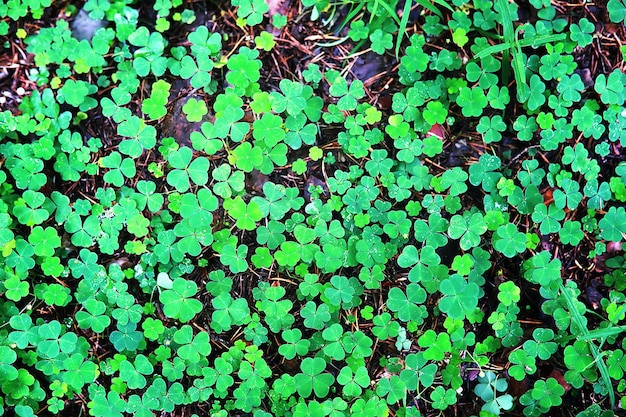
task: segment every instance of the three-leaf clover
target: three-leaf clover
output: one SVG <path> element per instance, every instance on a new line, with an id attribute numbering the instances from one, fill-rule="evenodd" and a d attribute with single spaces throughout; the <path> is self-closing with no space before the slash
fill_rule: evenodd
<path id="1" fill-rule="evenodd" d="M 305 398 L 309 398 L 313 392 L 318 398 L 325 398 L 328 394 L 331 386 L 334 382 L 334 378 L 330 373 L 324 372 L 326 369 L 326 363 L 323 359 L 318 357 L 314 358 L 307 357 L 302 362 L 300 366 L 302 372 L 295 375 L 295 380 L 297 387 L 298 394 Z"/>
<path id="2" fill-rule="evenodd" d="M 208 110 L 206 104 L 203 100 L 198 100 L 194 98 L 189 98 L 185 104 L 183 105 L 182 110 L 186 115 L 188 122 L 200 122 L 204 116 L 208 113 Z"/>
<path id="3" fill-rule="evenodd" d="M 388 296 L 387 305 L 390 310 L 397 313 L 399 319 L 405 322 L 411 321 L 422 322 L 427 314 L 423 304 L 426 299 L 426 292 L 418 283 L 412 283 L 407 286 L 406 291 L 396 287 L 392 288 L 389 292 Z"/>
<path id="4" fill-rule="evenodd" d="M 519 231 L 514 223 L 506 223 L 508 224 L 499 226 L 496 232 L 493 240 L 495 249 L 505 255 L 506 257 L 511 258 L 518 254 L 523 253 L 526 249 L 526 243 L 527 239 L 524 233 Z"/>
<path id="5" fill-rule="evenodd" d="M 456 274 L 442 281 L 440 285 L 440 291 L 444 296 L 439 302 L 439 308 L 450 317 L 454 319 L 463 319 L 474 311 L 478 304 L 479 286 L 473 282 L 468 282 L 460 275 Z"/>
<path id="6" fill-rule="evenodd" d="M 462 114 L 467 117 L 476 117 L 481 115 L 484 108 L 488 105 L 488 100 L 482 88 L 476 87 L 475 88 L 463 87 L 460 91 L 456 101 L 461 108 Z"/>
<path id="7" fill-rule="evenodd" d="M 256 222 L 262 219 L 263 215 L 258 203 L 255 201 L 250 201 L 247 205 L 245 202 L 239 195 L 233 199 L 228 199 L 224 201 L 224 207 L 232 218 L 235 219 L 237 227 L 242 230 L 254 230 L 256 227 Z"/>
<path id="8" fill-rule="evenodd" d="M 167 176 L 167 183 L 175 187 L 180 192 L 186 192 L 190 187 L 192 182 L 197 185 L 205 185 L 208 181 L 209 161 L 204 157 L 198 157 L 194 158 L 192 150 L 185 146 L 178 150 L 171 152 L 168 156 L 168 162 L 174 169 L 169 172 Z"/>
<path id="9" fill-rule="evenodd" d="M 466 251 L 479 245 L 481 240 L 480 236 L 487 231 L 487 225 L 484 220 L 484 216 L 480 213 L 475 213 L 471 215 L 454 215 L 450 220 L 448 231 L 449 236 L 453 239 L 460 239 L 460 247 Z"/>
<path id="10" fill-rule="evenodd" d="M 180 320 L 182 322 L 187 322 L 194 318 L 196 314 L 200 312 L 203 308 L 203 304 L 198 300 L 193 298 L 197 292 L 197 285 L 192 281 L 182 278 L 175 278 L 172 284 L 172 288 L 161 292 L 159 298 L 163 306 L 163 312 L 167 317 Z"/>
<path id="11" fill-rule="evenodd" d="M 337 382 L 343 386 L 342 391 L 347 397 L 358 397 L 363 391 L 366 388 L 370 385 L 370 378 L 367 370 L 364 366 L 360 366 L 354 371 L 348 366 L 344 366 L 337 377 Z"/>
<path id="12" fill-rule="evenodd" d="M 119 145 L 119 152 L 134 158 L 140 157 L 145 149 L 152 149 L 156 144 L 156 130 L 154 126 L 147 125 L 144 120 L 136 116 L 131 116 L 129 119 L 119 124 L 117 130 L 119 135 L 129 138 L 122 141 Z"/>
<path id="13" fill-rule="evenodd" d="M 151 96 L 144 100 L 142 104 L 142 111 L 148 115 L 152 119 L 158 119 L 166 115 L 167 113 L 166 105 L 169 97 L 169 92 L 171 85 L 165 81 L 159 80 L 152 84 Z"/>
<path id="14" fill-rule="evenodd" d="M 189 363 L 195 363 L 199 362 L 201 357 L 207 357 L 211 351 L 211 347 L 209 335 L 206 331 L 201 331 L 195 335 L 193 333 L 193 328 L 189 325 L 185 325 L 174 333 L 173 341 L 179 345 L 177 352 L 178 356 Z"/>

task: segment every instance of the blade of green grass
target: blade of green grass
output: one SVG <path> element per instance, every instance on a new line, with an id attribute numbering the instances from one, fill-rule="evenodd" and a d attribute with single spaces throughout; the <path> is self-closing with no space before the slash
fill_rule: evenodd
<path id="1" fill-rule="evenodd" d="M 559 288 L 565 297 L 572 319 L 583 333 L 582 338 L 587 341 L 603 381 L 608 390 L 611 408 L 614 408 L 615 404 L 615 395 L 608 369 L 602 358 L 602 354 L 598 348 L 593 342 L 590 332 L 587 328 L 581 315 L 576 307 L 569 293 L 563 284 L 561 279 L 559 282 Z"/>
<path id="2" fill-rule="evenodd" d="M 443 15 L 440 10 L 436 7 L 435 8 L 434 4 L 426 0 L 416 0 L 416 3 L 428 10 L 432 12 L 438 16 L 443 19 Z M 433 2 L 442 6 L 449 9 L 450 11 L 454 11 L 454 9 L 448 4 L 444 1 L 440 0 L 433 0 Z"/>
<path id="3" fill-rule="evenodd" d="M 623 332 L 626 332 L 626 326 L 617 326 L 601 329 L 596 329 L 589 331 L 585 334 L 581 335 L 573 335 L 558 339 L 561 341 L 567 341 L 575 339 L 587 341 L 596 340 L 605 340 L 609 337 L 615 336 Z"/>
<path id="4" fill-rule="evenodd" d="M 407 26 L 412 4 L 412 0 L 405 0 L 405 2 L 403 10 L 402 17 L 400 21 L 398 32 L 396 39 L 395 53 L 397 59 L 399 55 L 399 52 L 403 37 L 406 32 L 406 28 Z"/>
<path id="5" fill-rule="evenodd" d="M 527 39 L 518 40 L 517 42 L 520 47 L 524 47 L 531 46 L 535 48 L 547 43 L 556 42 L 563 40 L 568 36 L 565 34 L 555 34 L 551 35 L 542 35 Z M 514 47 L 513 43 L 504 42 L 490 46 L 482 50 L 475 55 L 475 59 L 481 59 L 487 56 L 495 54 Z"/>
<path id="6" fill-rule="evenodd" d="M 511 47 L 503 50 L 503 63 L 509 62 L 509 55 L 512 54 L 512 65 L 517 87 L 518 95 L 519 97 L 522 90 L 522 86 L 526 83 L 525 78 L 525 73 L 523 69 L 523 65 L 520 66 L 521 60 L 521 50 L 518 45 L 515 44 L 515 32 L 513 26 L 513 19 L 508 4 L 508 0 L 498 0 L 498 4 L 502 18 L 502 25 L 503 29 L 504 43 L 511 45 Z M 502 65 L 502 76 L 504 85 L 508 85 L 509 73 L 509 69 L 508 65 Z"/>
<path id="7" fill-rule="evenodd" d="M 387 3 L 381 0 L 376 2 L 376 3 L 381 5 L 384 10 L 388 13 L 388 16 L 381 16 L 382 19 L 383 17 L 383 22 L 382 22 L 375 27 L 374 30 L 382 26 L 382 24 L 386 18 L 392 18 L 398 25 L 400 24 L 400 20 L 394 8 L 393 8 Z M 372 12 L 372 17 L 374 14 L 374 12 Z"/>

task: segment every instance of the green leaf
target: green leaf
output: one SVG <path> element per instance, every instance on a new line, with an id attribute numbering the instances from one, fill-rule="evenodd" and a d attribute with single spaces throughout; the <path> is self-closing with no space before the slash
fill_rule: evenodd
<path id="1" fill-rule="evenodd" d="M 437 386 L 433 392 L 431 393 L 430 397 L 433 402 L 432 404 L 433 408 L 441 410 L 445 410 L 451 405 L 455 404 L 457 400 L 456 396 L 456 392 L 452 389 L 446 389 L 441 386 Z"/>
<path id="2" fill-rule="evenodd" d="M 281 117 L 266 112 L 260 119 L 254 121 L 253 126 L 253 137 L 258 140 L 262 140 L 269 148 L 274 146 L 285 137 L 285 132 L 282 127 L 283 121 Z"/>
<path id="3" fill-rule="evenodd" d="M 178 150 L 170 153 L 167 160 L 174 169 L 168 173 L 167 178 L 168 183 L 176 188 L 181 193 L 187 191 L 191 185 L 190 181 L 197 185 L 201 186 L 205 185 L 208 181 L 209 161 L 204 157 L 193 157 L 193 153 L 191 149 L 184 146 Z"/>
<path id="4" fill-rule="evenodd" d="M 119 135 L 130 138 L 121 142 L 118 148 L 120 152 L 133 158 L 139 157 L 145 149 L 152 149 L 156 144 L 156 130 L 154 126 L 146 125 L 145 121 L 136 116 L 131 116 L 131 118 L 121 123 L 117 129 Z"/>
<path id="5" fill-rule="evenodd" d="M 212 352 L 209 335 L 206 331 L 201 331 L 194 335 L 192 326 L 184 325 L 177 331 L 174 334 L 173 341 L 181 346 L 177 349 L 177 355 L 181 358 L 189 363 L 198 363 L 202 357 L 206 357 Z"/>
<path id="6" fill-rule="evenodd" d="M 113 150 L 113 152 L 101 160 L 101 165 L 106 168 L 110 168 L 110 170 L 105 173 L 103 177 L 104 181 L 120 188 L 124 183 L 126 178 L 133 178 L 136 174 L 136 169 L 134 161 L 130 158 L 123 158 L 119 152 Z"/>
<path id="7" fill-rule="evenodd" d="M 626 21 L 626 5 L 623 0 L 610 0 L 607 5 L 610 20 L 615 23 L 622 23 Z"/>
<path id="8" fill-rule="evenodd" d="M 118 325 L 116 330 L 111 333 L 110 340 L 115 348 L 119 352 L 127 351 L 131 352 L 135 351 L 143 339 L 143 332 L 135 330 L 137 326 L 134 322 L 129 322 L 125 325 Z"/>
<path id="9" fill-rule="evenodd" d="M 176 278 L 173 282 L 171 290 L 166 290 L 161 293 L 159 298 L 163 306 L 163 312 L 168 318 L 178 319 L 182 322 L 187 322 L 194 318 L 196 314 L 202 310 L 203 306 L 199 300 L 192 298 L 197 292 L 197 285 L 192 281 L 187 280 L 183 278 Z"/>
<path id="10" fill-rule="evenodd" d="M 159 80 L 152 84 L 152 89 L 150 97 L 144 100 L 142 104 L 142 111 L 148 115 L 150 119 L 159 119 L 167 114 L 166 106 L 168 99 L 171 85 L 165 81 Z"/>
<path id="11" fill-rule="evenodd" d="M 511 223 L 506 223 L 508 224 L 499 226 L 494 237 L 494 245 L 495 249 L 502 253 L 507 257 L 511 258 L 518 254 L 523 253 L 526 249 L 526 235 L 522 232 L 518 231 L 517 227 Z"/>
<path id="12" fill-rule="evenodd" d="M 379 380 L 376 388 L 376 392 L 379 396 L 384 397 L 386 396 L 386 400 L 388 404 L 394 404 L 400 401 L 404 401 L 406 397 L 407 392 L 405 384 L 399 376 L 394 375 L 389 378 L 383 378 Z"/>
<path id="13" fill-rule="evenodd" d="M 579 74 L 574 74 L 571 76 L 566 76 L 562 77 L 560 81 L 557 85 L 557 90 L 561 93 L 563 98 L 568 101 L 575 102 L 580 101 L 581 97 L 581 93 L 585 87 Z"/>
<path id="14" fill-rule="evenodd" d="M 535 373 L 537 369 L 534 357 L 529 355 L 524 349 L 520 349 L 514 351 L 509 354 L 509 361 L 514 365 L 509 368 L 509 375 L 515 379 L 521 381 L 525 378 L 527 374 L 530 375 Z"/>
<path id="15" fill-rule="evenodd" d="M 236 248 L 232 245 L 228 244 L 223 247 L 222 252 L 220 256 L 220 260 L 224 265 L 229 267 L 230 271 L 234 274 L 244 272 L 248 270 L 248 263 L 246 259 L 248 252 L 248 246 L 244 245 L 240 245 Z"/>
<path id="16" fill-rule="evenodd" d="M 539 284 L 544 287 L 550 287 L 550 283 L 553 281 L 559 281 L 561 278 L 561 270 L 562 264 L 559 259 L 553 259 L 550 253 L 546 251 L 542 251 L 524 263 L 524 277 L 530 281 Z"/>
<path id="17" fill-rule="evenodd" d="M 408 354 L 405 360 L 405 368 L 400 372 L 400 377 L 405 384 L 408 390 L 414 391 L 419 389 L 420 385 L 425 388 L 432 385 L 437 371 L 437 365 L 433 363 L 428 364 L 428 362 L 423 352 Z"/>
<path id="18" fill-rule="evenodd" d="M 626 209 L 623 207 L 614 207 L 613 205 L 599 222 L 598 225 L 601 231 L 601 236 L 608 241 L 619 242 L 626 238 L 626 220 Z"/>
<path id="19" fill-rule="evenodd" d="M 302 339 L 302 333 L 298 328 L 284 330 L 282 333 L 282 337 L 287 343 L 279 345 L 278 352 L 286 358 L 288 360 L 294 359 L 296 355 L 303 357 L 309 352 L 310 342 L 308 339 Z"/>
<path id="20" fill-rule="evenodd" d="M 323 329 L 326 322 L 330 320 L 331 316 L 330 317 L 329 309 L 327 304 L 322 304 L 318 306 L 312 301 L 308 301 L 301 310 L 300 314 L 304 319 L 304 323 L 305 327 L 312 328 L 318 330 Z"/>
<path id="21" fill-rule="evenodd" d="M 61 240 L 55 228 L 49 227 L 44 228 L 40 226 L 35 226 L 28 237 L 29 243 L 33 246 L 35 255 L 45 257 L 50 257 L 54 255 L 56 249 L 61 246 Z"/>
<path id="22" fill-rule="evenodd" d="M 75 107 L 80 107 L 84 103 L 86 98 L 92 91 L 90 91 L 90 87 L 93 87 L 88 83 L 81 80 L 75 81 L 70 79 L 65 82 L 63 86 L 60 90 L 61 97 L 60 99 L 69 104 Z"/>
<path id="23" fill-rule="evenodd" d="M 437 334 L 433 329 L 429 329 L 418 339 L 418 343 L 422 348 L 426 348 L 423 354 L 424 359 L 428 360 L 441 361 L 451 352 L 452 346 L 450 340 L 450 336 L 446 333 L 441 333 Z"/>
<path id="24" fill-rule="evenodd" d="M 388 296 L 387 305 L 390 310 L 397 313 L 399 319 L 406 322 L 413 321 L 420 323 L 426 316 L 425 306 L 423 304 L 426 299 L 426 293 L 422 287 L 416 283 L 412 283 L 407 286 L 406 293 L 399 288 L 395 287 L 390 290 Z"/>
<path id="25" fill-rule="evenodd" d="M 592 35 L 595 31 L 595 25 L 586 18 L 581 18 L 578 22 L 572 25 L 570 29 L 570 36 L 573 41 L 577 42 L 579 47 L 585 47 L 593 42 L 593 37 Z"/>
<path id="26" fill-rule="evenodd" d="M 198 100 L 194 98 L 189 98 L 185 104 L 183 105 L 182 110 L 185 114 L 189 122 L 200 122 L 204 116 L 208 113 L 208 110 L 206 104 L 203 100 Z"/>
<path id="27" fill-rule="evenodd" d="M 467 315 L 472 314 L 478 305 L 479 286 L 473 282 L 466 282 L 462 276 L 456 274 L 442 281 L 440 285 L 440 291 L 444 296 L 439 302 L 439 308 L 451 318 L 460 320 L 464 319 Z"/>
<path id="28" fill-rule="evenodd" d="M 385 51 L 391 49 L 393 46 L 393 38 L 391 34 L 384 32 L 380 29 L 375 29 L 369 36 L 371 43 L 371 49 L 379 55 L 384 55 Z"/>
<path id="29" fill-rule="evenodd" d="M 250 320 L 250 310 L 247 301 L 242 298 L 233 299 L 229 293 L 223 293 L 212 300 L 212 304 L 215 309 L 211 317 L 212 318 L 211 327 L 218 332 L 229 331 L 232 325 L 242 325 Z"/>
<path id="30" fill-rule="evenodd" d="M 312 358 L 308 357 L 303 360 L 300 366 L 302 372 L 295 375 L 295 380 L 297 388 L 298 394 L 307 399 L 313 393 L 320 398 L 325 398 L 329 392 L 331 386 L 334 382 L 334 378 L 331 374 L 324 372 L 326 368 L 326 362 L 321 358 Z"/>
<path id="31" fill-rule="evenodd" d="M 487 226 L 481 213 L 475 213 L 471 215 L 454 215 L 450 220 L 448 231 L 449 236 L 453 239 L 460 239 L 460 248 L 466 251 L 474 247 L 479 246 L 480 242 L 480 236 L 487 231 Z"/>
<path id="32" fill-rule="evenodd" d="M 487 106 L 488 102 L 483 89 L 479 88 L 473 88 L 463 87 L 460 91 L 456 101 L 461 108 L 463 115 L 467 117 L 476 117 L 481 116 L 483 109 Z"/>
<path id="33" fill-rule="evenodd" d="M 370 378 L 367 369 L 363 366 L 359 366 L 354 373 L 349 366 L 344 366 L 337 377 L 337 382 L 344 387 L 342 389 L 343 394 L 350 398 L 360 396 L 364 389 L 370 386 Z"/>
<path id="34" fill-rule="evenodd" d="M 256 222 L 262 219 L 263 214 L 257 202 L 251 200 L 247 205 L 239 195 L 234 199 L 227 199 L 224 203 L 224 207 L 232 218 L 236 220 L 236 226 L 242 230 L 254 230 L 256 227 Z"/>

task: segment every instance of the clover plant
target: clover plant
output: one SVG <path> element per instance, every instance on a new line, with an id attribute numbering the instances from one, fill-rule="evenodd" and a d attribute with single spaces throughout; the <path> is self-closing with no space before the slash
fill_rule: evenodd
<path id="1" fill-rule="evenodd" d="M 526 7 L 506 1 L 303 1 L 301 11 L 258 0 L 237 0 L 216 5 L 216 10 L 175 0 L 139 4 L 124 0 L 88 0 L 81 11 L 63 2 L 12 0 L 0 6 L 0 35 L 5 45 L 0 144 L 0 414 L 23 416 L 76 413 L 103 416 L 182 414 L 277 416 L 413 416 L 450 413 L 462 406 L 475 415 L 548 415 L 566 405 L 579 415 L 608 415 L 626 407 L 624 353 L 626 266 L 622 249 L 626 235 L 626 168 L 621 150 L 626 142 L 625 81 L 620 38 L 626 14 L 623 0 L 587 7 L 533 0 Z M 84 14 L 99 26 L 88 37 L 76 31 Z M 598 44 L 610 51 L 596 60 Z M 318 42 L 333 31 L 331 43 Z"/>

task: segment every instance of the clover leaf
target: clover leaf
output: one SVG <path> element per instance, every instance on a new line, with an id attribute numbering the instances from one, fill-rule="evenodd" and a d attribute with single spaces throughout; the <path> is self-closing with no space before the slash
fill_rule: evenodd
<path id="1" fill-rule="evenodd" d="M 618 242 L 626 238 L 626 223 L 624 219 L 626 215 L 626 210 L 622 207 L 615 208 L 613 205 L 599 222 L 598 225 L 601 231 L 601 236 L 608 241 Z"/>
<path id="2" fill-rule="evenodd" d="M 209 335 L 206 331 L 201 331 L 194 335 L 192 327 L 189 325 L 184 325 L 173 334 L 173 341 L 178 344 L 177 355 L 189 363 L 198 363 L 202 357 L 206 357 L 212 352 Z"/>
<path id="3" fill-rule="evenodd" d="M 140 354 L 136 356 L 133 363 L 127 360 L 122 360 L 119 365 L 120 378 L 125 381 L 129 389 L 140 389 L 146 387 L 147 383 L 147 380 L 144 375 L 150 375 L 154 372 L 154 368 L 145 355 Z"/>
<path id="4" fill-rule="evenodd" d="M 456 101 L 461 108 L 462 114 L 467 117 L 474 117 L 481 116 L 483 109 L 487 106 L 488 102 L 483 89 L 479 88 L 473 88 L 463 87 L 460 91 Z"/>
<path id="5" fill-rule="evenodd" d="M 61 240 L 56 229 L 49 227 L 44 228 L 41 226 L 35 226 L 28 237 L 29 243 L 33 246 L 35 255 L 45 257 L 50 257 L 54 255 L 55 250 L 61 246 Z"/>
<path id="6" fill-rule="evenodd" d="M 323 359 L 318 357 L 314 358 L 304 358 L 300 366 L 302 372 L 295 375 L 295 380 L 297 387 L 298 394 L 305 398 L 309 398 L 313 392 L 318 398 L 325 398 L 330 390 L 330 386 L 334 383 L 334 378 L 331 374 L 324 372 L 326 368 L 326 363 Z"/>
<path id="7" fill-rule="evenodd" d="M 344 366 L 341 370 L 337 377 L 337 382 L 343 386 L 342 391 L 347 397 L 358 397 L 363 391 L 366 388 L 370 385 L 370 378 L 367 370 L 364 366 L 360 366 L 354 371 L 348 366 Z"/>
<path id="8" fill-rule="evenodd" d="M 197 285 L 192 281 L 187 280 L 183 278 L 177 278 L 173 280 L 172 289 L 166 290 L 160 293 L 159 299 L 163 305 L 163 312 L 167 317 L 180 320 L 182 322 L 187 322 L 194 318 L 196 314 L 202 310 L 203 306 L 199 300 L 192 298 L 197 292 Z"/>
<path id="9" fill-rule="evenodd" d="M 479 133 L 483 134 L 483 140 L 487 143 L 499 142 L 502 138 L 502 134 L 506 129 L 506 125 L 500 115 L 495 115 L 490 118 L 486 116 L 482 116 L 479 121 L 479 123 L 476 128 Z"/>
<path id="10" fill-rule="evenodd" d="M 411 353 L 406 356 L 405 363 L 405 369 L 401 370 L 400 377 L 405 384 L 408 390 L 414 391 L 419 389 L 420 385 L 425 388 L 432 385 L 437 371 L 437 365 L 433 363 L 429 363 L 423 352 Z"/>
<path id="11" fill-rule="evenodd" d="M 296 355 L 301 356 L 305 356 L 309 352 L 310 342 L 308 339 L 302 339 L 302 331 L 294 327 L 294 329 L 289 329 L 283 330 L 282 335 L 283 340 L 287 343 L 280 345 L 278 349 L 279 353 L 289 360 L 293 359 Z"/>
<path id="12" fill-rule="evenodd" d="M 159 119 L 167 114 L 167 110 L 165 106 L 168 100 L 171 85 L 165 81 L 159 80 L 152 84 L 151 96 L 144 100 L 142 104 L 142 111 L 148 115 L 152 119 Z"/>
<path id="13" fill-rule="evenodd" d="M 233 274 L 244 272 L 248 269 L 248 263 L 246 259 L 248 252 L 248 246 L 244 245 L 240 245 L 236 248 L 232 245 L 228 244 L 223 247 L 220 259 L 223 265 L 228 266 L 230 270 Z"/>
<path id="14" fill-rule="evenodd" d="M 592 35 L 595 30 L 595 25 L 586 18 L 581 18 L 579 22 L 571 26 L 570 32 L 570 36 L 573 41 L 577 42 L 580 47 L 584 47 L 592 43 L 593 39 Z"/>
<path id="15" fill-rule="evenodd" d="M 204 116 L 208 113 L 208 110 L 206 104 L 203 100 L 198 100 L 192 97 L 188 99 L 186 103 L 183 105 L 182 110 L 185 114 L 189 122 L 200 122 Z"/>
<path id="16" fill-rule="evenodd" d="M 498 251 L 502 253 L 507 257 L 511 258 L 518 254 L 523 253 L 526 249 L 526 235 L 522 232 L 518 231 L 517 227 L 513 223 L 508 223 L 505 225 L 499 226 L 494 237 L 494 246 Z"/>
<path id="17" fill-rule="evenodd" d="M 513 351 L 509 355 L 509 361 L 513 364 L 508 371 L 510 376 L 519 381 L 523 380 L 527 374 L 530 375 L 535 373 L 537 369 L 535 361 L 535 357 L 528 354 L 525 349 L 521 349 Z"/>
<path id="18" fill-rule="evenodd" d="M 386 397 L 387 404 L 394 404 L 405 400 L 407 393 L 406 387 L 404 381 L 397 375 L 393 375 L 389 378 L 381 378 L 378 382 L 376 389 L 376 394 L 382 397 Z"/>
<path id="19" fill-rule="evenodd" d="M 510 394 L 498 395 L 499 392 L 505 392 L 508 386 L 507 382 L 505 378 L 499 378 L 495 372 L 491 371 L 486 371 L 478 377 L 479 384 L 476 385 L 474 392 L 486 403 L 482 406 L 482 410 L 496 415 L 500 415 L 502 410 L 510 410 L 513 406 L 513 399 Z"/>
<path id="20" fill-rule="evenodd" d="M 128 37 L 128 41 L 133 45 L 139 47 L 134 53 L 135 58 L 132 62 L 137 74 L 142 77 L 146 76 L 151 72 L 157 77 L 163 75 L 167 66 L 167 59 L 163 55 L 167 42 L 163 36 L 157 32 L 150 33 L 149 29 L 142 25 Z"/>
<path id="21" fill-rule="evenodd" d="M 81 80 L 76 81 L 69 79 L 64 84 L 59 93 L 59 100 L 62 104 L 64 102 L 78 108 L 83 111 L 85 111 L 95 106 L 95 100 L 87 96 L 97 91 L 97 87 Z"/>
<path id="22" fill-rule="evenodd" d="M 525 262 L 524 268 L 525 270 L 524 277 L 530 281 L 536 283 L 538 283 L 544 287 L 550 287 L 550 282 L 560 279 L 562 263 L 559 259 L 553 259 L 550 253 L 546 251 L 541 251 Z"/>
<path id="23" fill-rule="evenodd" d="M 18 200 L 14 204 L 13 213 L 17 218 L 20 223 L 29 226 L 43 223 L 51 214 L 41 206 L 45 203 L 45 196 L 41 193 L 30 190 L 26 190 Z"/>
<path id="24" fill-rule="evenodd" d="M 185 55 L 180 62 L 180 76 L 185 79 L 190 79 L 190 83 L 194 88 L 201 89 L 199 88 L 209 89 L 212 81 L 211 72 L 214 68 L 214 64 L 210 57 L 206 55 L 198 55 L 195 59 L 188 55 Z M 187 111 L 184 110 L 188 115 L 188 120 L 193 121 L 189 118 L 189 114 L 193 110 L 189 106 Z"/>
<path id="25" fill-rule="evenodd" d="M 607 5 L 607 9 L 609 13 L 610 20 L 615 23 L 621 23 L 626 20 L 626 5 L 623 0 L 610 0 Z"/>
<path id="26" fill-rule="evenodd" d="M 551 377 L 546 380 L 540 380 L 536 381 L 530 393 L 533 399 L 537 401 L 543 407 L 547 409 L 551 408 L 553 406 L 559 406 L 562 402 L 562 398 L 561 398 L 565 391 L 564 387 L 554 378 Z"/>
<path id="27" fill-rule="evenodd" d="M 127 351 L 132 352 L 136 350 L 139 345 L 143 340 L 143 333 L 136 330 L 137 326 L 136 323 L 128 322 L 127 324 L 123 325 L 118 324 L 117 330 L 111 332 L 110 339 L 117 351 L 120 352 Z"/>
<path id="28" fill-rule="evenodd" d="M 330 315 L 329 308 L 327 304 L 316 305 L 314 301 L 308 301 L 301 310 L 300 314 L 304 319 L 304 323 L 305 327 L 312 328 L 318 330 L 323 329 L 326 322 L 330 320 L 331 316 Z"/>
<path id="29" fill-rule="evenodd" d="M 560 81 L 557 85 L 557 90 L 561 93 L 563 98 L 568 101 L 575 102 L 580 101 L 581 97 L 581 93 L 585 87 L 579 74 L 574 74 L 571 76 L 566 76 L 562 77 Z"/>
<path id="30" fill-rule="evenodd" d="M 245 177 L 243 172 L 238 170 L 232 172 L 232 167 L 228 164 L 223 164 L 213 170 L 211 174 L 213 179 L 217 181 L 213 187 L 213 192 L 217 195 L 223 198 L 228 198 L 232 197 L 233 193 L 238 194 L 244 190 L 245 186 Z"/>
<path id="31" fill-rule="evenodd" d="M 205 185 L 208 181 L 209 161 L 203 157 L 193 157 L 193 153 L 190 148 L 183 146 L 178 150 L 171 152 L 168 156 L 168 162 L 174 169 L 169 172 L 167 176 L 167 183 L 175 187 L 180 192 L 186 192 L 190 187 L 192 182 L 197 185 Z"/>
<path id="32" fill-rule="evenodd" d="M 483 215 L 479 213 L 475 213 L 471 215 L 454 215 L 450 220 L 448 231 L 449 236 L 453 239 L 460 239 L 460 245 L 463 250 L 468 250 L 479 245 L 480 243 L 480 235 L 484 234 L 487 230 L 487 224 L 485 223 Z"/>
<path id="33" fill-rule="evenodd" d="M 418 340 L 418 344 L 423 348 L 425 348 L 423 355 L 424 359 L 429 360 L 440 361 L 444 359 L 446 355 L 450 353 L 452 348 L 450 337 L 447 333 L 441 333 L 437 334 L 433 329 L 428 329 Z"/>
<path id="34" fill-rule="evenodd" d="M 365 94 L 362 81 L 358 80 L 353 81 L 349 86 L 345 78 L 341 76 L 336 76 L 335 78 L 328 81 L 331 83 L 330 90 L 330 94 L 334 97 L 340 97 L 336 105 L 342 110 L 355 110 L 359 99 L 365 96 Z"/>
<path id="35" fill-rule="evenodd" d="M 605 74 L 601 74 L 596 78 L 594 86 L 595 91 L 600 94 L 600 97 L 603 103 L 608 104 L 613 104 L 622 105 L 625 99 L 624 84 L 625 75 L 620 70 L 614 70 L 607 77 Z"/>
<path id="36" fill-rule="evenodd" d="M 241 325 L 250 320 L 250 310 L 247 301 L 243 298 L 233 299 L 230 293 L 225 292 L 216 297 L 212 300 L 212 304 L 215 309 L 212 314 L 211 328 L 220 333 L 226 331 L 230 330 L 232 325 Z"/>
<path id="37" fill-rule="evenodd" d="M 468 282 L 461 276 L 456 274 L 442 281 L 440 285 L 440 291 L 444 296 L 439 302 L 439 308 L 450 317 L 454 319 L 463 319 L 468 315 L 473 313 L 478 304 L 479 286 L 473 282 Z"/>
<path id="38" fill-rule="evenodd" d="M 448 408 L 451 405 L 455 404 L 457 400 L 456 396 L 456 392 L 452 389 L 446 389 L 441 386 L 437 386 L 430 396 L 431 400 L 433 401 L 432 405 L 435 409 L 444 410 Z"/>
<path id="39" fill-rule="evenodd" d="M 373 31 L 369 36 L 370 41 L 372 50 L 379 55 L 384 55 L 385 51 L 393 47 L 393 38 L 391 34 L 383 31 L 379 28 Z"/>
<path id="40" fill-rule="evenodd" d="M 154 126 L 147 125 L 144 120 L 136 116 L 132 116 L 120 124 L 117 129 L 119 135 L 129 138 L 122 141 L 119 145 L 119 151 L 124 154 L 134 158 L 140 157 L 144 150 L 153 148 L 156 144 L 156 130 Z"/>
<path id="41" fill-rule="evenodd" d="M 224 203 L 224 207 L 228 213 L 236 222 L 237 227 L 242 230 L 254 230 L 256 227 L 256 222 L 263 218 L 263 214 L 257 202 L 255 201 L 250 201 L 247 205 L 239 195 L 233 199 L 227 199 Z"/>
<path id="42" fill-rule="evenodd" d="M 106 168 L 112 168 L 104 174 L 103 178 L 105 182 L 112 184 L 117 187 L 120 187 L 124 184 L 125 178 L 133 178 L 136 173 L 136 169 L 135 162 L 130 158 L 122 158 L 119 152 L 113 151 L 112 153 L 101 160 L 101 165 Z"/>
<path id="43" fill-rule="evenodd" d="M 387 305 L 390 310 L 397 313 L 398 318 L 404 322 L 413 321 L 421 323 L 427 314 L 423 304 L 426 299 L 426 293 L 422 287 L 416 283 L 412 283 L 407 286 L 406 291 L 404 291 L 399 288 L 395 287 L 390 290 L 388 296 Z"/>

